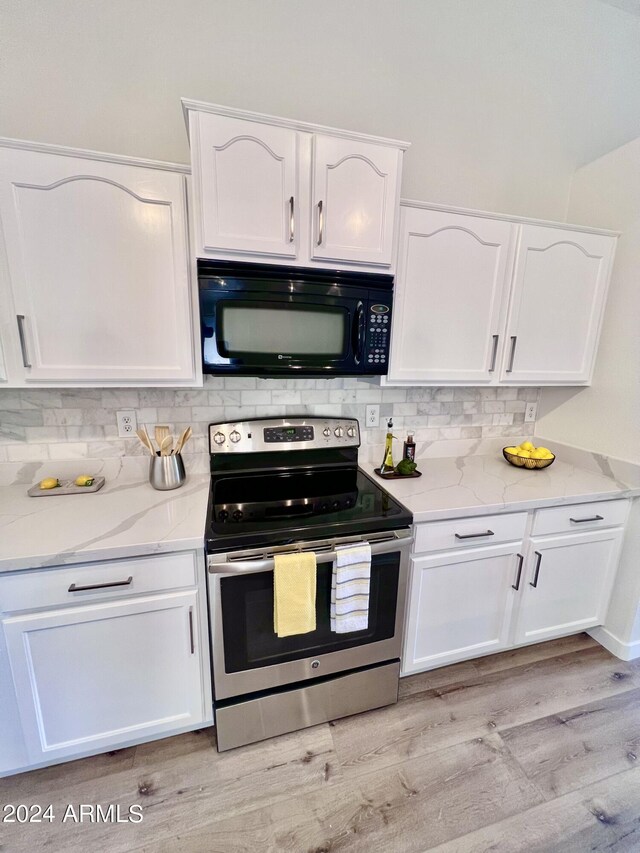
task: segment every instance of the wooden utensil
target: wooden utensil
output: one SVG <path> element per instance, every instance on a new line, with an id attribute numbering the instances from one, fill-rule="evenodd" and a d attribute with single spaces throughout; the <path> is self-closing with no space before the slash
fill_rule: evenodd
<path id="1" fill-rule="evenodd" d="M 160 456 L 167 456 L 171 454 L 171 448 L 173 443 L 173 439 L 171 435 L 167 435 L 162 441 L 160 445 Z"/>
<path id="2" fill-rule="evenodd" d="M 151 455 L 155 455 L 155 450 L 146 430 L 145 428 L 136 430 L 136 434 L 143 445 L 150 451 Z"/>
<path id="3" fill-rule="evenodd" d="M 169 427 L 162 425 L 156 425 L 154 432 L 155 436 L 155 440 L 157 444 L 159 449 L 161 449 L 162 442 L 169 434 Z"/>
<path id="4" fill-rule="evenodd" d="M 184 446 L 191 436 L 192 434 L 192 429 L 189 425 L 188 427 L 184 429 L 177 442 L 173 454 L 179 454 L 182 450 Z"/>

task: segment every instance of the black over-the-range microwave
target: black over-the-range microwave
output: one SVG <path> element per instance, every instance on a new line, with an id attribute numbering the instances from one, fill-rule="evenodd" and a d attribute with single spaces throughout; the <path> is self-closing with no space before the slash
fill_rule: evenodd
<path id="1" fill-rule="evenodd" d="M 223 375 L 282 376 L 382 375 L 387 373 L 391 331 L 393 280 L 392 275 L 323 270 L 219 261 L 198 260 L 198 274 L 204 372 Z"/>

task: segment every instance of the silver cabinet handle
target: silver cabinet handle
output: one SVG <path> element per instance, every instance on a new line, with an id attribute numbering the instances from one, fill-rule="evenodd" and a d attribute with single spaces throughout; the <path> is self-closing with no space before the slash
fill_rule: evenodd
<path id="1" fill-rule="evenodd" d="M 294 196 L 291 196 L 289 200 L 289 241 L 290 243 L 294 242 L 295 234 L 295 219 Z"/>
<path id="2" fill-rule="evenodd" d="M 324 222 L 323 202 L 321 199 L 318 203 L 318 234 L 317 245 L 321 246 L 323 242 Z"/>
<path id="3" fill-rule="evenodd" d="M 510 341 L 511 339 L 511 348 L 509 361 L 509 365 L 506 369 L 506 372 L 509 373 L 513 371 L 513 368 L 516 348 L 517 336 L 511 336 Z"/>
<path id="4" fill-rule="evenodd" d="M 518 553 L 517 555 L 518 561 L 517 575 L 515 584 L 512 584 L 512 588 L 516 591 L 518 591 L 520 586 L 521 579 L 524 559 L 523 555 Z"/>
<path id="5" fill-rule="evenodd" d="M 497 353 L 499 339 L 499 335 L 493 335 L 492 355 L 490 365 L 488 372 L 495 372 Z"/>
<path id="6" fill-rule="evenodd" d="M 25 368 L 31 368 L 32 366 L 29 360 L 28 356 L 26 339 L 24 326 L 25 316 L 21 314 L 16 315 L 20 344 L 22 355 L 23 364 Z"/>
<path id="7" fill-rule="evenodd" d="M 583 523 L 594 522 L 604 520 L 604 517 L 600 515 L 596 515 L 592 517 L 582 518 L 577 519 L 575 518 L 569 518 L 570 522 L 575 523 Z"/>
<path id="8" fill-rule="evenodd" d="M 133 578 L 130 575 L 127 580 L 111 582 L 101 584 L 77 586 L 74 582 L 69 587 L 67 592 L 92 591 L 103 589 L 112 588 L 125 586 L 129 586 L 132 582 Z"/>
<path id="9" fill-rule="evenodd" d="M 537 558 L 535 569 L 533 582 L 530 582 L 530 587 L 537 588 L 542 558 L 542 554 L 538 551 L 534 551 Z"/>
<path id="10" fill-rule="evenodd" d="M 195 652 L 194 627 L 193 613 L 193 609 L 191 606 L 188 613 L 189 619 L 190 650 L 192 656 Z"/>
<path id="11" fill-rule="evenodd" d="M 495 535 L 493 531 L 487 530 L 486 532 L 473 534 L 460 534 L 456 533 L 455 536 L 456 539 L 463 540 L 477 538 L 486 537 Z"/>

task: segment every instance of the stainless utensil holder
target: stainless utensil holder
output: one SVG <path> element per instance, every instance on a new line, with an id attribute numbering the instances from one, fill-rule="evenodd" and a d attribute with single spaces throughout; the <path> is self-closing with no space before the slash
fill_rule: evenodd
<path id="1" fill-rule="evenodd" d="M 161 490 L 170 490 L 178 488 L 183 485 L 186 479 L 186 474 L 183 460 L 181 454 L 175 454 L 164 456 L 157 454 L 150 460 L 149 477 L 149 482 L 154 489 Z"/>

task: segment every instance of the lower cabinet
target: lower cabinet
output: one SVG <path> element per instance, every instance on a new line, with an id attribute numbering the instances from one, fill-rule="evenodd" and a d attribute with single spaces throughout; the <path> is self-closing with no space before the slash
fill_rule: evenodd
<path id="1" fill-rule="evenodd" d="M 605 621 L 620 554 L 629 502 L 625 499 L 534 511 L 527 525 L 524 514 L 479 517 L 417 525 L 416 547 L 428 552 L 412 556 L 409 602 L 403 654 L 403 676 L 518 646 L 572 634 L 600 625 Z M 448 528 L 463 531 L 457 535 L 466 545 L 441 551 Z M 504 541 L 488 547 L 472 545 L 468 540 L 488 533 Z M 525 528 L 533 532 L 552 529 L 554 535 L 525 535 Z M 586 524 L 596 527 L 576 534 L 575 527 Z"/>
<path id="2" fill-rule="evenodd" d="M 513 600 L 516 593 L 513 588 L 522 559 L 514 545 L 499 545 L 445 553 L 413 559 L 409 614 L 403 662 L 403 673 L 407 674 L 492 652 L 497 652 L 508 647 Z"/>
<path id="3" fill-rule="evenodd" d="M 609 530 L 544 538 L 533 538 L 529 548 L 527 573 L 524 579 L 514 638 L 516 644 L 547 640 L 553 637 L 578 632 L 604 623 L 623 537 L 623 528 Z"/>
<path id="4" fill-rule="evenodd" d="M 95 750 L 193 725 L 203 720 L 198 623 L 197 591 L 185 591 L 6 618 L 3 624 L 28 757 L 34 763 L 73 755 L 84 750 Z"/>

